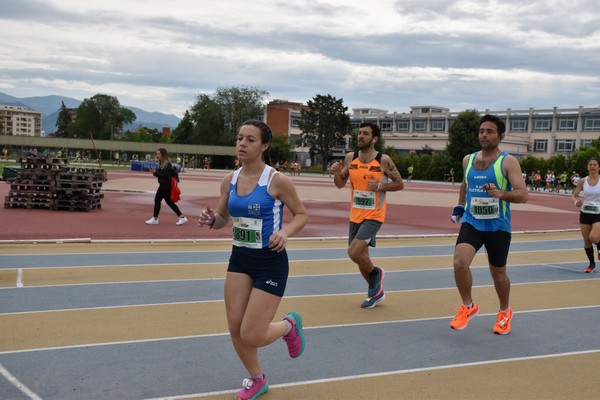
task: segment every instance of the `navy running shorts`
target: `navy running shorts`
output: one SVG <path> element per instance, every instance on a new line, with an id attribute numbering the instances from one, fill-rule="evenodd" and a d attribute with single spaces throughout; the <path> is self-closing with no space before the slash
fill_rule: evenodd
<path id="1" fill-rule="evenodd" d="M 276 252 L 268 248 L 256 249 L 251 249 L 244 247 L 233 246 L 228 267 L 228 272 L 242 273 L 248 275 L 253 280 L 253 287 L 274 295 L 279 297 L 283 297 L 285 291 L 289 270 L 289 263 L 286 251 Z"/>

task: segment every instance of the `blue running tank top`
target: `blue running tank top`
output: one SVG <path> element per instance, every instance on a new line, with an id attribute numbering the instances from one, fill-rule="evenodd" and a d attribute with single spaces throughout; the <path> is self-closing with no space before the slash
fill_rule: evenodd
<path id="1" fill-rule="evenodd" d="M 243 167 L 233 172 L 229 192 L 228 207 L 233 223 L 233 246 L 257 249 L 268 247 L 270 236 L 282 228 L 283 218 L 283 203 L 269 195 L 268 190 L 273 177 L 277 172 L 271 175 L 272 167 L 266 165 L 255 188 L 246 196 L 237 195 L 237 180 Z"/>
<path id="2" fill-rule="evenodd" d="M 490 167 L 485 170 L 476 170 L 473 166 L 473 162 L 477 153 L 476 151 L 469 158 L 465 173 L 466 191 L 466 198 L 465 211 L 462 221 L 471 224 L 474 228 L 480 231 L 502 231 L 511 232 L 510 211 L 510 203 L 491 196 L 483 189 L 483 185 L 489 183 L 494 183 L 497 188 L 501 190 L 511 190 L 512 186 L 505 175 L 503 174 L 502 165 L 504 158 L 509 154 L 503 151 Z"/>

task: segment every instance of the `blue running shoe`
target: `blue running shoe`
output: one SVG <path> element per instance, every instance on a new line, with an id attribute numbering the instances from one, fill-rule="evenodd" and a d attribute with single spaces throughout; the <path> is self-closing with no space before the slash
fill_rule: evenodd
<path id="1" fill-rule="evenodd" d="M 385 271 L 381 268 L 375 267 L 377 272 L 376 274 L 370 277 L 370 281 L 368 292 L 368 297 L 375 297 L 383 292 L 382 282 L 383 282 Z"/>
<path id="2" fill-rule="evenodd" d="M 369 309 L 374 308 L 376 304 L 381 302 L 385 299 L 385 295 L 383 291 L 381 291 L 379 295 L 371 297 L 369 297 L 362 302 L 361 304 L 361 308 L 364 308 Z"/>

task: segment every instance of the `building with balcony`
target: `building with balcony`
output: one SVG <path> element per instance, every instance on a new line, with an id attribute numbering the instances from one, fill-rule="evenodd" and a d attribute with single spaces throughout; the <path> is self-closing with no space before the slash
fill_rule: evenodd
<path id="1" fill-rule="evenodd" d="M 42 116 L 41 112 L 31 110 L 25 107 L 12 105 L 0 105 L 0 135 L 29 136 L 41 136 L 41 124 Z"/>

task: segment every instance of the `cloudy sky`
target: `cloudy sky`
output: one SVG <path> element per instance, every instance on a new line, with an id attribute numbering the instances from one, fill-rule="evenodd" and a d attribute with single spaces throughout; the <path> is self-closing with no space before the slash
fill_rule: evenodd
<path id="1" fill-rule="evenodd" d="M 195 101 L 197 94 L 213 94 L 216 88 L 237 86 L 256 87 L 270 92 L 269 100 L 282 99 L 304 103 L 319 93 L 343 99 L 350 112 L 352 108 L 374 107 L 399 112 L 408 112 L 410 105 L 439 105 L 458 112 L 465 109 L 492 110 L 590 106 L 600 106 L 600 11 L 596 0 L 415 0 L 328 0 L 101 0 L 2 0 L 0 15 L 0 91 L 18 97 L 61 95 L 83 100 L 99 93 L 114 95 L 124 105 L 181 116 Z"/>

